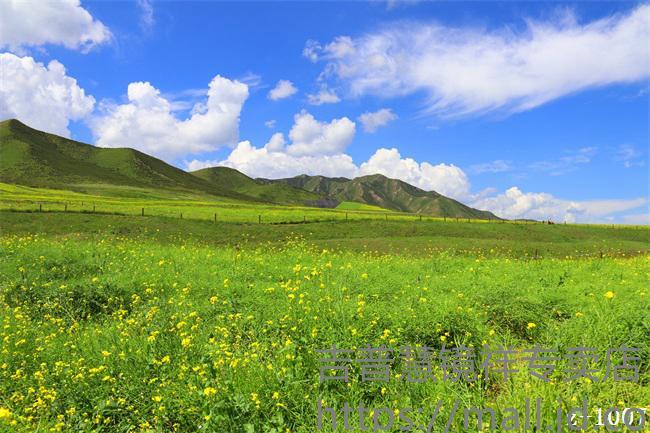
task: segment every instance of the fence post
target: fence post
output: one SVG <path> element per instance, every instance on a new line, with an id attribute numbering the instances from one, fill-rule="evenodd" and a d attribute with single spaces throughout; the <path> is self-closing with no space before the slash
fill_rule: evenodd
<path id="1" fill-rule="evenodd" d="M 93 214 L 95 212 L 96 208 L 95 204 L 93 204 Z"/>
<path id="2" fill-rule="evenodd" d="M 144 216 L 144 208 L 145 207 L 141 208 L 141 216 Z"/>
<path id="3" fill-rule="evenodd" d="M 42 212 L 42 205 L 43 204 L 39 203 L 39 212 Z"/>
<path id="4" fill-rule="evenodd" d="M 214 213 L 214 223 L 218 222 L 217 221 L 217 215 L 218 214 Z"/>
<path id="5" fill-rule="evenodd" d="M 421 223 L 422 219 L 422 215 L 419 215 L 419 220 Z"/>
<path id="6" fill-rule="evenodd" d="M 258 215 L 258 224 L 261 224 L 261 220 L 262 216 L 260 215 Z"/>
<path id="7" fill-rule="evenodd" d="M 181 211 L 180 215 L 180 219 L 183 219 L 183 215 Z"/>
<path id="8" fill-rule="evenodd" d="M 303 222 L 306 222 L 306 215 L 304 215 L 303 218 Z"/>
<path id="9" fill-rule="evenodd" d="M 348 211 L 347 213 L 346 211 L 345 216 L 346 222 L 348 219 Z"/>
<path id="10" fill-rule="evenodd" d="M 443 217 L 444 222 L 446 222 L 446 216 Z"/>

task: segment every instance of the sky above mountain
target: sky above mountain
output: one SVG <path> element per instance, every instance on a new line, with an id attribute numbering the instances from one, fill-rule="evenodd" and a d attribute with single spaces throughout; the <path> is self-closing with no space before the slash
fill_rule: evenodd
<path id="1" fill-rule="evenodd" d="M 590 222 L 650 223 L 648 208 L 648 172 L 650 72 L 650 4 L 631 2 L 445 2 L 434 1 L 314 2 L 123 1 L 82 2 L 72 0 L 36 2 L 0 1 L 0 118 L 17 118 L 33 127 L 105 147 L 134 147 L 187 170 L 225 164 L 254 177 L 280 178 L 306 173 L 348 177 L 379 173 L 440 193 L 508 218 L 530 218 Z"/>

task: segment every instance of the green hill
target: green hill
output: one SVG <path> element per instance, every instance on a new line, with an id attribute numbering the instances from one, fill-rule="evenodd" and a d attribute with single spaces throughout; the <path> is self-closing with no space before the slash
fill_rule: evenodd
<path id="1" fill-rule="evenodd" d="M 101 195 L 163 197 L 170 198 L 215 197 L 241 201 L 325 207 L 335 207 L 342 202 L 354 202 L 390 210 L 438 216 L 491 219 L 498 218 L 489 212 L 477 210 L 432 191 L 428 192 L 398 180 L 379 175 L 366 176 L 353 179 L 303 175 L 281 180 L 253 179 L 234 169 L 225 167 L 212 167 L 189 173 L 146 154 L 130 148 L 101 148 L 33 129 L 17 120 L 12 119 L 0 122 L 0 182 L 37 187 L 62 189 Z"/>
<path id="2" fill-rule="evenodd" d="M 64 189 L 82 192 L 124 196 L 213 196 L 244 201 L 263 202 L 286 204 L 302 204 L 318 201 L 320 195 L 283 184 L 267 184 L 256 181 L 233 169 L 225 168 L 207 169 L 189 173 L 146 154 L 130 148 L 101 148 L 33 129 L 17 120 L 0 121 L 0 181 L 8 183 L 37 187 Z"/>
<path id="3" fill-rule="evenodd" d="M 444 196 L 434 191 L 425 191 L 400 180 L 390 178 L 378 174 L 351 179 L 343 178 L 330 178 L 322 176 L 309 176 L 305 175 L 274 181 L 322 194 L 343 202 L 348 201 L 359 202 L 397 211 L 449 217 L 489 219 L 500 219 L 490 212 L 474 209 L 450 198 Z"/>
<path id="4" fill-rule="evenodd" d="M 40 187 L 67 189 L 85 192 L 107 191 L 120 195 L 136 194 L 141 190 L 164 190 L 202 195 L 206 194 L 245 200 L 246 197 L 207 182 L 151 156 L 130 148 L 100 148 L 33 129 L 14 119 L 0 122 L 0 180 L 9 183 Z"/>
<path id="5" fill-rule="evenodd" d="M 253 179 L 238 171 L 232 168 L 226 167 L 211 167 L 191 172 L 191 174 L 213 185 L 250 197 L 258 199 L 262 201 L 274 203 L 299 204 L 315 204 L 322 198 L 319 194 L 294 187 L 290 185 L 281 183 L 271 183 L 260 180 Z"/>

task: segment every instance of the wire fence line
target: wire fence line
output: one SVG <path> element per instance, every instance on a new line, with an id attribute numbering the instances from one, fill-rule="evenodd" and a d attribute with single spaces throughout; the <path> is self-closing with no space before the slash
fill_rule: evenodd
<path id="1" fill-rule="evenodd" d="M 100 205 L 93 203 L 62 203 L 58 202 L 32 203 L 0 203 L 0 211 L 28 213 L 61 213 L 155 217 L 163 217 L 201 221 L 266 224 L 300 224 L 324 222 L 369 220 L 425 222 L 429 221 L 467 223 L 479 223 L 529 225 L 575 225 L 548 221 L 492 219 L 482 219 L 462 217 L 443 217 L 421 214 L 396 213 L 376 211 L 326 209 L 321 208 L 307 209 L 302 208 L 281 210 L 274 209 L 266 213 L 249 209 L 230 208 L 203 206 L 188 207 L 167 205 L 153 206 Z M 648 229 L 648 226 L 633 225 L 593 224 L 600 227 L 621 228 Z"/>

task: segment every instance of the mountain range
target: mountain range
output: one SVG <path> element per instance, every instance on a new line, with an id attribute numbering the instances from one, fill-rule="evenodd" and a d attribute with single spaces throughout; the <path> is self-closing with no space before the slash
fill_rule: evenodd
<path id="1" fill-rule="evenodd" d="M 240 201 L 326 207 L 335 207 L 341 202 L 356 202 L 395 211 L 450 217 L 498 219 L 493 213 L 472 208 L 434 191 L 425 191 L 402 181 L 377 174 L 352 179 L 302 175 L 284 179 L 254 179 L 230 167 L 213 167 L 191 172 L 184 171 L 161 160 L 131 148 L 101 148 L 34 129 L 15 119 L 0 121 L 0 181 L 5 183 L 125 196 L 206 196 Z"/>

